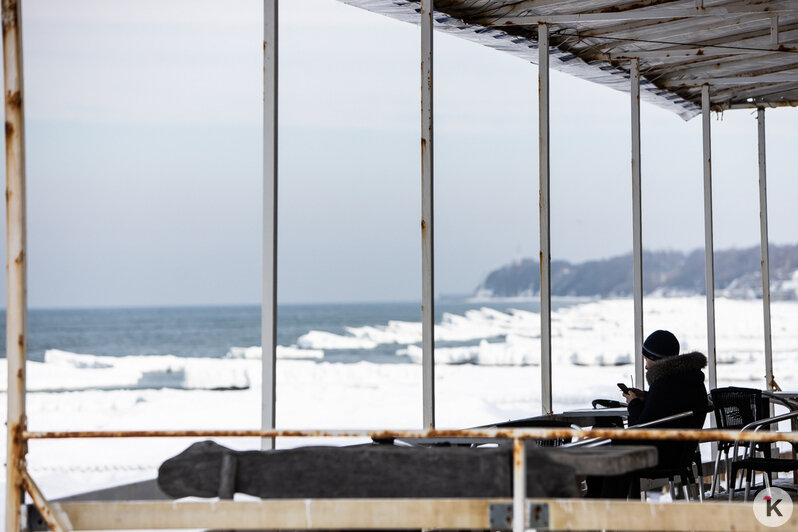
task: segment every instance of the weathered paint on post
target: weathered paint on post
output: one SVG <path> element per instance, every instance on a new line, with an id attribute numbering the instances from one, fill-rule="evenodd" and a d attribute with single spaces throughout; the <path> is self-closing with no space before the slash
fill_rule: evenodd
<path id="1" fill-rule="evenodd" d="M 423 427 L 428 428 L 435 428 L 435 382 L 434 349 L 434 266 L 433 157 L 433 0 L 422 0 L 421 5 L 421 149 L 422 213 L 421 226 L 422 248 L 422 359 L 423 401 Z"/>
<path id="2" fill-rule="evenodd" d="M 18 532 L 20 524 L 20 505 L 22 501 L 22 469 L 27 446 L 23 434 L 26 429 L 26 404 L 27 303 L 26 193 L 25 172 L 25 140 L 21 8 L 17 0 L 3 0 L 2 5 L 6 132 L 7 295 L 6 318 L 6 350 L 8 373 L 7 393 L 6 532 Z"/>
<path id="3" fill-rule="evenodd" d="M 539 24 L 538 31 L 539 61 L 538 65 L 539 75 L 539 217 L 540 245 L 540 281 L 541 357 L 540 361 L 541 377 L 541 400 L 543 413 L 552 413 L 551 323 L 550 244 L 550 200 L 549 196 L 550 172 L 549 85 L 549 34 L 547 25 Z"/>
<path id="4" fill-rule="evenodd" d="M 632 59 L 630 63 L 631 103 L 631 164 L 632 168 L 633 260 L 634 331 L 635 375 L 634 383 L 637 388 L 644 389 L 645 385 L 644 376 L 644 367 L 642 357 L 643 329 L 643 274 L 642 239 L 641 182 L 640 86 L 639 59 Z"/>
<path id="5" fill-rule="evenodd" d="M 261 426 L 263 430 L 275 429 L 276 423 L 276 338 L 277 316 L 277 222 L 278 204 L 277 200 L 278 178 L 277 172 L 278 120 L 278 0 L 264 0 L 264 43 L 263 47 L 264 71 L 263 112 L 263 211 L 262 252 L 263 256 L 262 273 L 262 305 L 261 328 L 262 362 Z M 261 440 L 261 447 L 265 450 L 274 449 L 274 440 L 269 438 Z"/>
<path id="6" fill-rule="evenodd" d="M 524 440 L 517 438 L 513 440 L 513 532 L 523 532 L 526 528 L 526 478 L 525 471 L 526 469 L 524 447 Z"/>
<path id="7" fill-rule="evenodd" d="M 707 337 L 708 381 L 710 389 L 717 387 L 716 360 L 715 309 L 714 282 L 714 255 L 713 232 L 712 185 L 711 154 L 710 93 L 708 84 L 704 84 L 702 88 L 702 116 L 703 150 L 704 203 L 705 239 L 705 266 L 707 321 Z"/>
<path id="8" fill-rule="evenodd" d="M 759 187 L 760 215 L 762 289 L 764 330 L 765 352 L 765 389 L 774 390 L 777 386 L 774 380 L 772 355 L 771 315 L 770 292 L 769 262 L 768 221 L 766 171 L 766 146 L 765 109 L 757 108 Z"/>

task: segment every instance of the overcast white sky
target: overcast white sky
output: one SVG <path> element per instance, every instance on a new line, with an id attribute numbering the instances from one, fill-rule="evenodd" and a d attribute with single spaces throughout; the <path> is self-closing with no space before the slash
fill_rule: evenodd
<path id="1" fill-rule="evenodd" d="M 262 5 L 258 0 L 25 0 L 24 31 L 28 172 L 30 305 L 36 307 L 259 303 L 261 280 Z M 419 28 L 329 0 L 281 1 L 280 36 L 280 126 L 279 299 L 289 302 L 417 300 L 420 296 Z M 436 292 L 470 293 L 489 271 L 517 257 L 538 256 L 537 68 L 523 60 L 436 32 L 435 81 Z M 552 258 L 578 261 L 624 253 L 632 249 L 628 95 L 555 73 L 552 78 Z M 643 180 L 644 246 L 651 249 L 694 249 L 704 246 L 700 118 L 686 122 L 664 110 L 643 104 Z M 755 245 L 759 239 L 755 115 L 737 110 L 712 121 L 716 249 Z M 798 109 L 767 111 L 771 242 L 796 243 Z"/>

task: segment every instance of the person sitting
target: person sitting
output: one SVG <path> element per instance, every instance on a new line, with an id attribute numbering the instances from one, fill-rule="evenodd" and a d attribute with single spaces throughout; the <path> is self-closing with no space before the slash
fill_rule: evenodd
<path id="1" fill-rule="evenodd" d="M 623 394 L 628 406 L 628 427 L 660 419 L 687 411 L 693 411 L 693 416 L 658 425 L 657 428 L 702 428 L 708 408 L 707 392 L 704 382 L 705 377 L 702 370 L 707 364 L 707 357 L 698 351 L 679 355 L 679 342 L 670 331 L 658 330 L 651 334 L 644 343 L 642 349 L 645 362 L 646 378 L 649 384 L 648 393 L 636 388 L 630 388 Z M 659 453 L 658 468 L 669 468 L 677 466 L 684 446 L 681 442 L 663 441 L 656 444 Z"/>
<path id="2" fill-rule="evenodd" d="M 657 428 L 695 428 L 703 426 L 708 404 L 702 369 L 707 365 L 706 356 L 698 352 L 679 355 L 680 343 L 670 331 L 658 330 L 647 336 L 642 348 L 649 388 L 648 392 L 635 388 L 629 388 L 623 395 L 627 403 L 629 427 L 657 420 L 691 410 L 692 416 L 657 425 Z M 614 477 L 589 477 L 586 497 L 597 498 L 627 498 L 631 485 L 632 475 L 621 475 Z M 672 441 L 641 441 L 635 443 L 656 446 L 658 451 L 658 468 L 675 468 L 684 453 L 684 442 Z M 624 444 L 633 444 L 636 442 L 624 442 Z"/>

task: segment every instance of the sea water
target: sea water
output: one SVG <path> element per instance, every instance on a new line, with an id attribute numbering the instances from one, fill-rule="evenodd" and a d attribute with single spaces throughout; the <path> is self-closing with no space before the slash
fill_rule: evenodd
<path id="1" fill-rule="evenodd" d="M 33 309 L 29 311 L 29 336 L 28 359 L 43 363 L 47 349 L 106 356 L 155 355 L 173 355 L 183 357 L 224 357 L 237 348 L 260 345 L 261 309 L 254 306 L 82 309 Z M 419 303 L 397 303 L 301 304 L 280 305 L 278 311 L 277 344 L 284 347 L 296 346 L 302 336 L 305 347 L 311 348 L 316 345 L 311 338 L 324 332 L 344 337 L 349 329 L 367 327 L 381 327 L 393 322 L 420 323 L 421 312 Z M 353 362 L 361 360 L 395 362 L 395 350 L 366 342 L 347 341 L 338 338 L 344 345 L 337 345 L 326 355 L 336 362 Z M 466 301 L 451 301 L 436 304 L 436 321 L 440 323 L 444 316 L 459 315 L 482 308 L 490 308 L 503 312 L 518 309 L 536 312 L 540 305 L 533 301 L 470 303 Z M 554 308 L 562 308 L 573 302 L 554 302 Z M 0 319 L 5 319 L 5 312 L 0 310 Z M 5 356 L 5 342 L 1 349 Z"/>
<path id="2" fill-rule="evenodd" d="M 36 310 L 30 311 L 27 413 L 30 430 L 259 429 L 262 389 L 259 307 L 207 307 L 203 308 Z M 279 307 L 276 422 L 279 428 L 421 428 L 422 416 L 420 306 L 416 303 L 328 305 L 285 305 Z M 466 427 L 540 414 L 540 315 L 536 301 L 450 301 L 436 304 L 436 420 L 438 427 Z M 553 396 L 555 410 L 588 407 L 593 398 L 620 398 L 615 382 L 628 382 L 634 370 L 633 303 L 628 299 L 556 301 L 552 317 Z M 158 464 L 192 443 L 186 439 L 128 440 L 32 441 L 28 458 L 29 469 L 47 495 L 53 497 L 156 476 Z M 764 383 L 762 300 L 717 300 L 718 383 L 762 387 Z M 645 298 L 645 329 L 670 328 L 680 339 L 683 351 L 706 350 L 706 304 L 703 297 Z M 798 389 L 798 302 L 773 302 L 774 370 L 777 382 L 785 389 Z M 257 439 L 227 439 L 219 441 L 234 448 L 258 448 Z M 307 443 L 296 439 L 281 439 L 280 448 Z M 0 365 L 0 388 L 5 389 L 5 364 Z M 0 409 L 5 412 L 6 394 L 2 392 Z"/>

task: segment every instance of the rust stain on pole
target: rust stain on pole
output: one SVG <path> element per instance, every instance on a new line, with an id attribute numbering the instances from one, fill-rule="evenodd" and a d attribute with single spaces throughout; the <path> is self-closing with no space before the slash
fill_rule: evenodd
<path id="1" fill-rule="evenodd" d="M 18 0 L 2 0 L 4 93 L 6 156 L 6 250 L 7 264 L 6 341 L 7 385 L 7 455 L 6 484 L 7 488 L 5 528 L 9 531 L 20 530 L 20 507 L 22 503 L 22 472 L 26 450 L 24 433 L 26 429 L 25 402 L 25 378 L 27 310 L 25 181 L 24 106 L 22 55 L 22 41 L 20 33 L 19 4 Z"/>
<path id="2" fill-rule="evenodd" d="M 44 496 L 25 468 L 23 467 L 21 472 L 23 488 L 29 493 L 32 500 L 50 530 L 54 532 L 64 532 L 72 530 L 72 526 L 66 514 L 58 515 L 49 502 Z"/>
<path id="3" fill-rule="evenodd" d="M 22 482 L 23 488 L 30 494 L 34 504 L 39 511 L 40 515 L 49 529 L 52 531 L 60 530 L 50 510 L 46 505 L 40 504 L 40 501 L 34 495 L 34 491 L 25 477 Z"/>
<path id="4" fill-rule="evenodd" d="M 183 430 L 167 431 L 163 430 L 149 431 L 64 431 L 34 432 L 22 431 L 19 437 L 26 440 L 43 439 L 108 438 L 193 437 L 351 437 L 383 439 L 392 438 L 437 438 L 544 439 L 573 437 L 582 438 L 601 438 L 625 440 L 745 441 L 768 442 L 784 441 L 798 442 L 798 432 L 761 432 L 712 429 L 631 429 L 603 428 L 585 429 L 559 428 L 527 428 L 519 429 L 445 430 L 379 430 L 375 431 L 361 430 L 272 430 L 268 431 L 254 430 Z"/>

